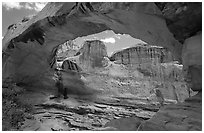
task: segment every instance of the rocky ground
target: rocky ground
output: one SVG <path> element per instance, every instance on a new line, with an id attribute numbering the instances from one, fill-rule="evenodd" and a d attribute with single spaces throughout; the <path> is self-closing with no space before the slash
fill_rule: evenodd
<path id="1" fill-rule="evenodd" d="M 124 117 L 132 117 L 134 116 L 142 118 L 141 120 L 146 120 L 152 117 L 158 109 L 158 107 L 154 107 L 142 105 L 135 106 L 126 104 L 120 104 L 120 99 L 114 99 L 110 102 L 104 101 L 99 102 L 95 101 L 83 100 L 76 98 L 70 96 L 68 100 L 57 99 L 57 100 L 48 101 L 44 103 L 35 105 L 36 112 L 33 114 L 35 119 L 31 120 L 27 119 L 22 126 L 21 130 L 33 130 L 37 131 L 46 130 L 56 130 L 60 131 L 67 130 L 95 130 L 105 126 L 105 124 L 113 119 L 116 119 Z"/>
<path id="2" fill-rule="evenodd" d="M 94 90 L 98 90 L 93 94 L 85 95 L 69 94 L 67 99 L 60 98 L 54 99 L 50 99 L 50 96 L 54 94 L 55 88 L 46 89 L 38 88 L 32 88 L 30 87 L 26 88 L 26 92 L 21 95 L 19 99 L 22 103 L 31 104 L 33 107 L 33 112 L 25 116 L 25 120 L 19 125 L 23 125 L 17 130 L 30 131 L 47 131 L 51 130 L 56 131 L 79 130 L 136 130 L 142 122 L 149 119 L 153 117 L 160 107 L 155 97 L 149 98 L 150 94 L 149 92 L 154 85 L 155 81 L 154 82 L 147 78 L 139 79 L 123 78 L 119 76 L 112 76 L 105 74 L 88 73 L 90 74 L 84 74 L 82 78 L 86 85 Z M 166 99 L 165 104 L 170 104 L 176 101 Z M 116 129 L 109 128 L 113 125 L 117 125 L 121 125 Z"/>
<path id="3" fill-rule="evenodd" d="M 165 106 L 159 110 L 159 112 L 150 119 L 146 121 L 142 124 L 140 125 L 140 129 L 138 130 L 149 131 L 202 131 L 202 93 L 199 93 L 187 99 L 183 103 L 173 104 Z"/>

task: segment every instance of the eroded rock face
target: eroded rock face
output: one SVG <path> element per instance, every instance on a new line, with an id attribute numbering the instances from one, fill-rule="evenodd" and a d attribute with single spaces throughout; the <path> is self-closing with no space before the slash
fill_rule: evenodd
<path id="1" fill-rule="evenodd" d="M 103 67 L 103 62 L 102 62 L 105 56 L 106 58 L 107 56 L 107 52 L 106 47 L 103 42 L 102 42 L 98 40 L 93 40 L 91 41 L 86 41 L 83 46 L 80 50 L 81 55 L 79 57 L 80 66 L 85 70 L 89 70 L 97 67 Z"/>
<path id="2" fill-rule="evenodd" d="M 68 45 L 62 44 L 64 45 L 59 46 L 58 50 L 59 54 L 58 53 L 57 58 L 60 58 L 64 60 L 65 68 L 67 68 L 70 70 L 77 70 L 75 69 L 70 69 L 74 67 L 68 67 L 70 66 L 69 63 L 65 63 L 66 62 L 72 61 L 73 62 L 80 68 L 80 71 L 89 71 L 95 68 L 99 68 L 104 67 L 104 58 L 107 58 L 107 52 L 106 47 L 102 41 L 98 40 L 88 40 L 90 41 L 85 41 L 83 45 L 82 43 L 82 46 L 72 43 L 68 42 L 67 41 Z"/>
<path id="3" fill-rule="evenodd" d="M 202 89 L 202 35 L 201 33 L 197 35 L 192 37 L 185 40 L 182 53 L 182 58 L 185 72 L 187 81 L 189 83 L 189 87 L 193 89 L 191 90 L 197 91 L 201 91 Z"/>
<path id="4" fill-rule="evenodd" d="M 112 60 L 122 64 L 134 66 L 138 66 L 144 63 L 156 63 L 154 64 L 160 63 L 169 62 L 173 60 L 173 56 L 172 56 L 171 52 L 164 48 L 160 47 L 145 45 L 140 45 L 142 46 L 137 46 L 129 48 L 116 52 L 110 57 L 111 59 Z"/>

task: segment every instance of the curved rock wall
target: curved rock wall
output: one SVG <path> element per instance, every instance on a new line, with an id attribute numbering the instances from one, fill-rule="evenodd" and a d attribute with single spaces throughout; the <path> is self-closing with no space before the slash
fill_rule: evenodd
<path id="1" fill-rule="evenodd" d="M 167 25 L 169 29 L 174 35 L 174 37 L 182 43 L 188 38 L 197 34 L 197 32 L 201 30 L 202 28 L 202 6 L 201 2 L 159 2 L 157 3 L 156 1 L 156 5 L 158 6 L 162 13 L 164 18 L 166 19 Z"/>
<path id="2" fill-rule="evenodd" d="M 199 33 L 199 34 L 189 38 L 185 40 L 182 53 L 182 57 L 184 68 L 185 75 L 190 88 L 195 91 L 201 91 L 202 89 L 202 33 Z"/>

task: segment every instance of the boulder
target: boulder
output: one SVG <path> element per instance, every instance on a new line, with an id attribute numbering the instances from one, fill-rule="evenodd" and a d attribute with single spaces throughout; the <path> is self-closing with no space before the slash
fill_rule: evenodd
<path id="1" fill-rule="evenodd" d="M 202 33 L 198 33 L 198 35 L 193 36 L 185 40 L 184 45 L 183 43 L 182 56 L 182 60 L 183 60 L 182 64 L 184 65 L 184 69 L 188 69 L 186 68 L 193 65 L 201 66 L 202 64 Z"/>
<path id="2" fill-rule="evenodd" d="M 198 93 L 198 94 L 192 97 L 185 100 L 185 102 L 176 104 L 173 104 L 165 106 L 158 111 L 152 118 L 142 123 L 139 129 L 141 131 L 201 131 L 202 129 L 202 93 Z"/>
<path id="3" fill-rule="evenodd" d="M 182 51 L 182 61 L 185 73 L 186 80 L 188 83 L 190 88 L 195 91 L 201 91 L 202 89 L 202 34 L 200 33 L 198 33 L 198 35 L 191 37 L 185 40 Z"/>

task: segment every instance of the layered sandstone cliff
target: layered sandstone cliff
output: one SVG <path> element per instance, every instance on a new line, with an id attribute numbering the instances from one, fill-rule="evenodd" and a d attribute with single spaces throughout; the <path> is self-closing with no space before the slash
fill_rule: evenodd
<path id="1" fill-rule="evenodd" d="M 84 71 L 89 71 L 95 68 L 98 68 L 103 67 L 103 63 L 104 57 L 107 57 L 107 50 L 105 45 L 102 41 L 98 40 L 87 40 L 89 41 L 85 41 L 82 45 L 77 44 L 72 41 L 65 42 L 64 44 L 58 46 L 57 51 L 56 59 L 71 61 L 75 63 Z"/>
<path id="2" fill-rule="evenodd" d="M 89 70 L 94 68 L 97 67 L 103 67 L 103 63 L 102 62 L 105 56 L 106 58 L 107 56 L 107 52 L 106 47 L 103 42 L 102 42 L 98 40 L 94 40 L 90 41 L 86 41 L 83 46 L 80 50 L 81 55 L 79 57 L 80 66 L 85 70 Z"/>
<path id="3" fill-rule="evenodd" d="M 171 53 L 171 52 L 164 48 L 156 46 L 144 45 L 137 45 L 139 46 L 132 47 L 119 51 L 115 52 L 110 58 L 111 60 L 116 62 L 119 63 L 127 65 L 135 66 L 139 66 L 140 64 L 151 63 L 157 64 L 158 63 L 163 63 L 173 61 L 173 57 Z"/>

